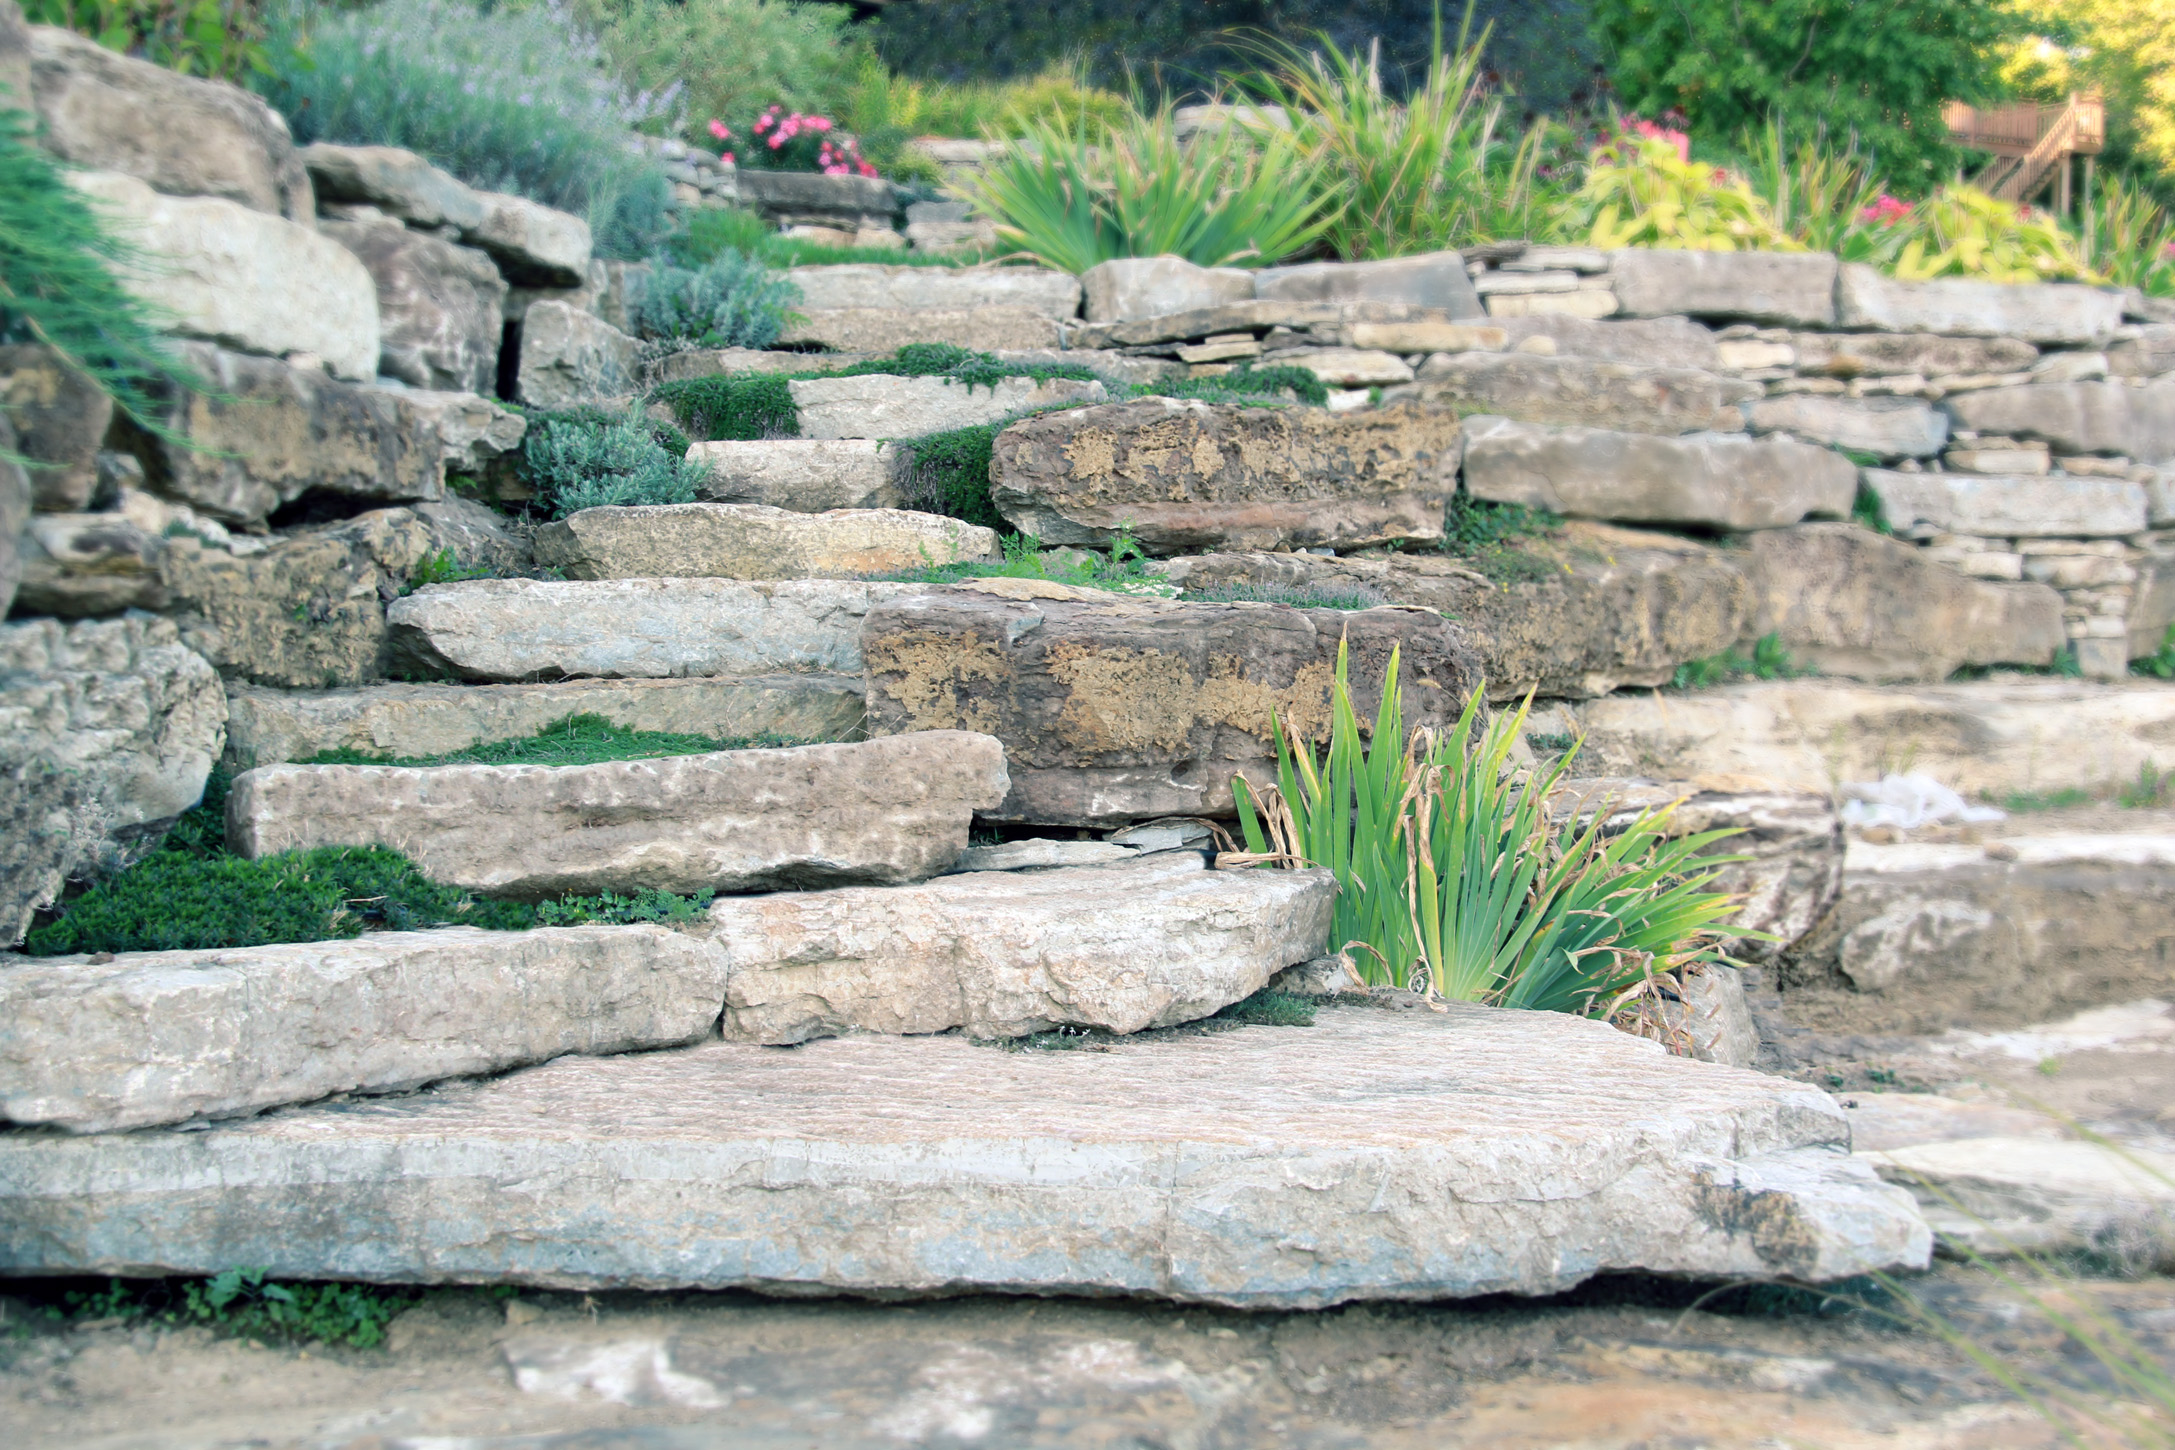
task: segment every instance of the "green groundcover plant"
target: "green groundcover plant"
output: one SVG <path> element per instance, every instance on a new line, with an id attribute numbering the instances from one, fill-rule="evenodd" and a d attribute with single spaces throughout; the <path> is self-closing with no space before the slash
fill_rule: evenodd
<path id="1" fill-rule="evenodd" d="M 588 219 L 599 256 L 637 259 L 650 255 L 669 234 L 668 185 L 659 163 L 630 149 L 629 132 L 663 124 L 679 102 L 676 93 L 632 93 L 608 72 L 602 52 L 560 6 L 476 8 L 459 0 L 384 0 L 354 8 L 310 5 L 306 0 L 278 0 L 268 14 L 274 40 L 270 73 L 254 77 L 255 85 L 285 117 L 296 141 L 395 146 L 416 151 L 474 187 L 513 192 Z"/>
<path id="2" fill-rule="evenodd" d="M 1347 651 L 1339 645 L 1326 754 L 1278 717 L 1278 774 L 1273 785 L 1235 778 L 1233 789 L 1247 851 L 1263 862 L 1327 866 L 1340 884 L 1331 936 L 1370 981 L 1413 987 L 1453 999 L 1606 1017 L 1649 986 L 1656 972 L 1716 959 L 1720 939 L 1751 934 L 1727 922 L 1737 902 L 1711 888 L 1717 869 L 1742 858 L 1709 854 L 1731 831 L 1674 833 L 1671 807 L 1622 819 L 1606 806 L 1556 821 L 1549 802 L 1577 754 L 1576 742 L 1550 764 L 1519 773 L 1509 757 L 1527 716 L 1524 707 L 1482 724 L 1478 689 L 1449 733 L 1404 730 L 1395 650 L 1388 662 L 1372 732 L 1363 732 L 1349 695 Z"/>

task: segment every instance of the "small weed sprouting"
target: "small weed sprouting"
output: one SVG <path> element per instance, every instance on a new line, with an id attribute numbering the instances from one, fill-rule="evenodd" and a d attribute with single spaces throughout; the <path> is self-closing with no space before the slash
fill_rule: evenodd
<path id="1" fill-rule="evenodd" d="M 2175 625 L 2170 623 L 2157 650 L 2152 654 L 2132 660 L 2129 666 L 2131 673 L 2163 680 L 2175 680 Z"/>
<path id="2" fill-rule="evenodd" d="M 495 577 L 489 565 L 465 565 L 450 546 L 426 555 L 416 564 L 400 591 L 402 597 L 431 585 Z"/>
<path id="3" fill-rule="evenodd" d="M 1701 689 L 1746 679 L 1770 681 L 1806 677 L 1817 673 L 1816 669 L 1798 664 L 1783 646 L 1777 634 L 1771 633 L 1757 640 L 1750 655 L 1732 650 L 1679 665 L 1671 681 L 1671 689 Z"/>
<path id="4" fill-rule="evenodd" d="M 174 1325 L 202 1325 L 226 1336 L 292 1343 L 321 1343 L 368 1350 L 383 1345 L 388 1323 L 421 1296 L 417 1290 L 355 1283 L 276 1281 L 263 1268 L 230 1269 L 205 1279 L 134 1281 L 111 1280 L 102 1291 L 70 1291 L 63 1301 L 69 1316 L 81 1321 L 116 1319 Z"/>
<path id="5" fill-rule="evenodd" d="M 2012 814 L 2020 814 L 2072 808 L 2091 804 L 2094 798 L 2090 792 L 2077 787 L 2066 787 L 2044 792 L 2009 792 L 1998 801 L 2002 809 Z"/>
<path id="6" fill-rule="evenodd" d="M 1071 563 L 1053 563 L 1050 555 L 1043 553 L 1040 540 L 1032 535 L 1006 535 L 1000 540 L 1005 556 L 1003 564 L 956 563 L 941 565 L 926 563 L 916 567 L 862 576 L 877 581 L 942 584 L 982 578 L 1040 578 L 1065 585 L 1137 593 L 1175 593 L 1175 588 L 1147 570 L 1139 545 L 1122 526 L 1116 533 L 1108 553 L 1080 550 Z"/>
<path id="7" fill-rule="evenodd" d="M 2125 808 L 2136 809 L 2153 808 L 2168 805 L 2171 793 L 2175 793 L 2175 770 L 2163 771 L 2152 760 L 2141 763 L 2136 780 L 2119 787 L 2116 793 L 2117 804 Z"/>
<path id="8" fill-rule="evenodd" d="M 1453 496 L 1445 521 L 1445 530 L 1440 549 L 1469 561 L 1478 571 L 1499 585 L 1542 581 L 1560 574 L 1562 565 L 1516 547 L 1521 540 L 1542 536 L 1562 525 L 1562 517 L 1546 510 L 1480 500 L 1461 492 Z"/>
<path id="9" fill-rule="evenodd" d="M 1861 474 L 1856 490 L 1850 518 L 1861 526 L 1883 535 L 1892 535 L 1893 529 L 1885 514 L 1884 503 L 1879 494 Z M 1847 449 L 1838 449 L 1862 467 L 1872 466 L 1878 462 L 1876 458 Z"/>
<path id="10" fill-rule="evenodd" d="M 1265 989 L 1245 999 L 1222 1009 L 1214 1015 L 1214 1020 L 1250 1025 L 1290 1027 L 1312 1027 L 1316 1020 L 1315 1005 L 1311 999 L 1299 995 Z"/>
<path id="11" fill-rule="evenodd" d="M 1578 737 L 1574 733 L 1538 732 L 1529 730 L 1525 736 L 1528 745 L 1537 752 L 1549 754 L 1561 754 L 1570 750 L 1577 743 Z"/>

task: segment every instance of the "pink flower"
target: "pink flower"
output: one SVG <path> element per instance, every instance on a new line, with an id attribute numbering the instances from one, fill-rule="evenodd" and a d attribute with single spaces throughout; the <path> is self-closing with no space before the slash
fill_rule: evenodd
<path id="1" fill-rule="evenodd" d="M 769 139 L 768 144 L 771 149 L 776 150 L 783 146 L 788 137 L 783 132 L 772 135 Z"/>
<path id="2" fill-rule="evenodd" d="M 718 120 L 714 119 L 709 123 L 709 132 L 718 140 L 730 139 L 732 132 L 725 124 Z"/>
<path id="3" fill-rule="evenodd" d="M 1630 132 L 1644 139 L 1664 141 L 1674 147 L 1680 161 L 1689 162 L 1689 138 L 1687 134 L 1642 119 L 1632 118 L 1627 128 Z"/>
<path id="4" fill-rule="evenodd" d="M 1865 224 L 1893 225 L 1911 214 L 1911 204 L 1902 201 L 1886 193 L 1882 193 L 1874 203 L 1861 210 L 1858 220 Z"/>
<path id="5" fill-rule="evenodd" d="M 753 128 L 756 133 L 761 133 L 770 127 L 774 118 L 770 113 L 766 113 L 755 121 Z"/>
<path id="6" fill-rule="evenodd" d="M 821 116 L 805 117 L 805 122 L 808 128 L 821 132 L 830 130 L 834 123 L 827 118 Z"/>
<path id="7" fill-rule="evenodd" d="M 735 157 L 733 152 L 726 151 L 721 154 L 721 161 L 727 164 L 735 164 Z"/>
<path id="8" fill-rule="evenodd" d="M 2163 257 L 2170 259 L 2175 259 L 2175 241 L 2171 241 L 2163 247 Z"/>

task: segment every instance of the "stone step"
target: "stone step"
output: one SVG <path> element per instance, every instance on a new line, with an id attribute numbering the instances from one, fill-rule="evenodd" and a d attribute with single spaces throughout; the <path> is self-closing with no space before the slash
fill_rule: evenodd
<path id="1" fill-rule="evenodd" d="M 1908 1195 L 1847 1156 L 1848 1123 L 1831 1098 L 1800 1084 L 1687 1060 L 1588 1020 L 1458 1005 L 1439 1013 L 1327 1005 L 1313 1026 L 1099 1042 L 1104 1051 L 1004 1052 L 960 1038 L 841 1037 L 786 1052 L 733 1042 L 604 1059 L 578 1057 L 411 1096 L 288 1110 L 237 1124 L 72 1138 L 29 1132 L 0 1133 L 0 1271 L 13 1275 L 209 1273 L 248 1263 L 281 1278 L 514 1283 L 581 1289 L 748 1288 L 775 1292 L 1122 1293 L 1253 1308 L 1560 1291 L 1607 1270 L 1820 1282 L 1927 1262 L 1931 1237 Z"/>
<path id="2" fill-rule="evenodd" d="M 1417 402 L 1341 415 L 1306 407 L 1267 408 L 1150 398 L 1025 419 L 998 435 L 991 470 L 992 500 L 1010 524 L 1051 544 L 1105 547 L 1122 527 L 1154 554 L 1327 546 L 1343 550 L 1401 540 L 1434 541 L 1442 536 L 1444 512 L 1456 488 L 1461 429 L 1454 409 Z"/>
<path id="3" fill-rule="evenodd" d="M 2108 793 L 2137 777 L 2141 765 L 2175 762 L 2175 686 L 2140 680 L 2118 683 L 2013 676 L 1931 685 L 1862 686 L 1827 679 L 1753 682 L 1668 694 L 1623 693 L 1562 707 L 1558 718 L 1532 727 L 1585 734 L 1580 771 L 1682 778 L 1720 774 L 1752 775 L 1806 790 L 1830 791 L 1843 782 L 1875 780 L 1894 771 L 1919 771 L 1970 797 L 2078 789 Z"/>
<path id="4" fill-rule="evenodd" d="M 516 682 L 552 679 L 765 676 L 787 673 L 853 674 L 862 670 L 862 619 L 875 605 L 922 592 L 926 586 L 902 583 L 815 580 L 741 581 L 701 579 L 636 579 L 591 581 L 480 580 L 427 587 L 390 605 L 386 617 L 395 658 L 426 674 L 480 682 Z"/>
<path id="5" fill-rule="evenodd" d="M 2014 831 L 1976 843 L 1848 843 L 1841 896 L 1825 921 L 1795 948 L 1780 988 L 1783 1012 L 1791 1025 L 1826 1033 L 1927 1033 L 1957 1027 L 2013 1027 L 2067 1013 L 2175 990 L 2175 812 L 2121 812 L 2141 820 L 2070 825 L 2024 817 L 2006 823 Z"/>
<path id="6" fill-rule="evenodd" d="M 795 438 L 696 442 L 690 446 L 687 458 L 707 466 L 708 475 L 699 488 L 705 498 L 722 503 L 762 505 L 805 513 L 819 513 L 835 509 L 897 509 L 903 502 L 899 478 L 903 460 L 898 446 L 873 440 Z"/>
<path id="7" fill-rule="evenodd" d="M 906 439 L 995 423 L 1026 412 L 1071 403 L 1102 403 L 1109 396 L 1101 381 L 1062 378 L 1005 377 L 990 385 L 972 385 L 944 377 L 869 374 L 852 376 L 790 380 L 787 385 L 799 417 L 801 437 L 815 439 Z"/>
<path id="8" fill-rule="evenodd" d="M 536 561 L 572 579 L 714 578 L 744 580 L 841 579 L 963 562 L 1002 562 L 1003 555 L 996 531 L 940 515 L 896 509 L 841 509 L 811 514 L 755 504 L 693 503 L 682 505 L 588 508 L 540 528 L 535 536 Z"/>
<path id="9" fill-rule="evenodd" d="M 848 1032 L 933 1033 L 957 1028 L 978 1039 L 1017 1037 L 1067 1026 L 1124 1034 L 1201 1019 L 1260 990 L 1279 970 L 1324 954 L 1336 887 L 1329 871 L 1208 870 L 1200 852 L 1170 852 L 1102 866 L 1066 866 L 1032 872 L 981 871 L 900 887 L 858 887 L 728 898 L 712 907 L 709 920 L 731 966 L 723 1030 L 729 1040 L 782 1044 Z"/>
<path id="10" fill-rule="evenodd" d="M 1053 320 L 1071 319 L 1080 311 L 1081 283 L 1070 274 L 1050 269 L 1025 267 L 955 268 L 868 264 L 793 267 L 788 277 L 800 291 L 800 309 L 906 309 L 946 311 L 1002 307 L 1021 308 Z"/>
<path id="11" fill-rule="evenodd" d="M 2082 1250 L 2161 1267 L 2175 1260 L 2175 1154 L 2087 1141 L 2052 1140 L 2038 1134 L 1966 1138 L 1865 1153 L 1882 1177 L 1913 1192 L 1944 1247 L 1955 1254 L 1994 1257 Z"/>
<path id="12" fill-rule="evenodd" d="M 28 959 L 0 971 L 0 1118 L 92 1133 L 244 1114 L 342 1093 L 401 1091 L 449 1077 L 495 1072 L 572 1053 L 614 1053 L 690 1043 L 714 1036 L 726 982 L 724 956 L 709 944 L 660 926 L 630 924 L 501 932 L 462 928 L 368 934 L 355 939 L 205 951 L 171 951 Z"/>
<path id="13" fill-rule="evenodd" d="M 732 678 L 577 680 L 525 685 L 446 685 L 394 683 L 347 690 L 285 691 L 228 683 L 225 765 L 235 772 L 343 749 L 399 759 L 443 755 L 477 744 L 523 739 L 572 714 L 597 714 L 627 729 L 745 739 L 767 735 L 808 743 L 858 739 L 865 719 L 863 682 L 858 675 L 806 674 Z"/>
<path id="14" fill-rule="evenodd" d="M 1769 529 L 1798 522 L 1808 516 L 1848 517 L 1856 491 L 1858 469 L 1838 453 L 1783 437 L 1749 438 L 1739 433 L 1700 432 L 1672 438 L 1583 426 L 1521 422 L 1505 417 L 1477 416 L 1468 420 L 1464 460 L 1465 488 L 1474 498 L 1550 510 L 1575 517 L 1720 530 Z"/>
<path id="15" fill-rule="evenodd" d="M 383 846 L 405 853 L 433 880 L 489 894 L 525 898 L 658 888 L 683 893 L 919 880 L 944 870 L 964 851 L 973 814 L 1001 803 L 1009 787 L 1000 742 L 986 735 L 941 730 L 857 743 L 745 750 L 556 767 L 535 765 L 403 767 L 283 764 L 256 768 L 236 778 L 227 802 L 229 848 L 248 858 L 322 846 Z"/>
<path id="16" fill-rule="evenodd" d="M 1157 816 L 1230 814 L 1232 775 L 1243 771 L 1258 783 L 1274 779 L 1276 715 L 1310 738 L 1327 738 L 1330 684 L 1341 640 L 1350 642 L 1350 686 L 1362 718 L 1372 719 L 1391 649 L 1399 646 L 1406 725 L 1448 726 L 1480 679 L 1477 664 L 1458 627 L 1431 610 L 1384 607 L 1359 612 L 1271 604 L 1203 604 L 1128 597 L 1039 580 L 985 579 L 890 600 L 870 610 L 864 630 L 872 734 L 959 728 L 987 731 L 1004 741 L 1012 787 L 1002 806 L 982 813 L 990 819 L 1074 826 L 1115 826 Z"/>
<path id="17" fill-rule="evenodd" d="M 1504 352 L 1439 353 L 1423 363 L 1412 386 L 1385 392 L 1385 402 L 1404 396 L 1446 400 L 1463 412 L 1505 417 L 1528 423 L 1565 424 L 1668 436 L 1710 430 L 1741 432 L 1746 422 L 1741 406 L 1760 396 L 1759 385 L 1692 368 Z"/>
<path id="18" fill-rule="evenodd" d="M 1062 343 L 1063 323 L 1030 306 L 993 305 L 970 308 L 861 307 L 801 308 L 779 335 L 780 344 L 816 345 L 835 353 L 889 354 L 906 345 L 920 343 L 947 344 L 984 352 L 1057 347 Z"/>

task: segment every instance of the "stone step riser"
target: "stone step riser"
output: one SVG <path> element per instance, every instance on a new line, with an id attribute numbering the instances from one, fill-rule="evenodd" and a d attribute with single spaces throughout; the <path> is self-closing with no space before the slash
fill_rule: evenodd
<path id="1" fill-rule="evenodd" d="M 930 732 L 859 743 L 732 751 L 561 767 L 461 765 L 423 767 L 274 764 L 235 779 L 226 807 L 228 846 L 247 858 L 326 846 L 382 846 L 405 853 L 431 879 L 475 891 L 518 898 L 660 889 L 680 893 L 915 881 L 943 871 L 964 851 L 974 812 L 996 806 L 1010 788 L 1001 745 L 992 737 L 964 732 Z"/>

